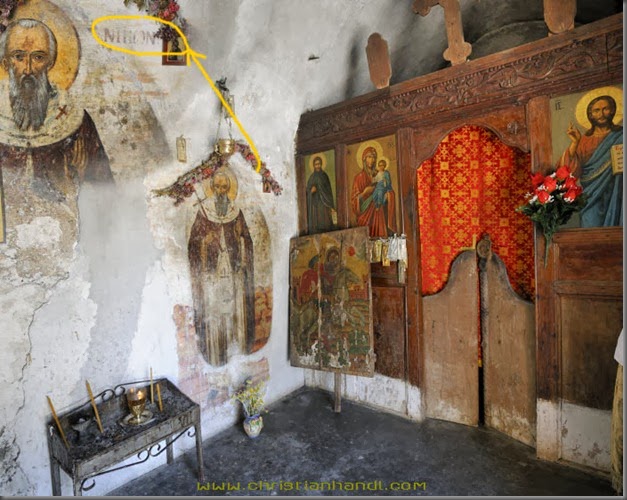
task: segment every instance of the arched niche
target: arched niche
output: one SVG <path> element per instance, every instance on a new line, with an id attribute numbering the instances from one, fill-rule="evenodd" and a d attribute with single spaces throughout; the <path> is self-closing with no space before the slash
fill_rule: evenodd
<path id="1" fill-rule="evenodd" d="M 497 120 L 478 120 L 462 125 L 443 124 L 437 132 L 441 134 L 434 144 L 426 144 L 425 136 L 416 131 L 415 142 L 423 145 L 416 156 L 429 155 L 416 164 L 416 200 L 420 255 L 417 271 L 422 299 L 424 356 L 423 385 L 426 416 L 471 425 L 484 423 L 531 446 L 535 445 L 536 410 L 535 373 L 535 332 L 533 299 L 535 278 L 533 227 L 527 218 L 516 212 L 530 188 L 531 154 L 519 147 L 524 141 L 512 140 L 511 117 L 506 115 Z M 486 241 L 490 251 L 478 256 L 477 242 L 485 247 Z"/>
<path id="2" fill-rule="evenodd" d="M 414 158 L 417 168 L 426 160 L 432 157 L 441 142 L 450 132 L 464 125 L 477 125 L 490 130 L 495 133 L 500 140 L 507 145 L 528 153 L 530 149 L 524 105 L 497 110 L 492 109 L 486 110 L 486 115 L 475 117 L 468 121 L 462 119 L 433 124 L 426 128 L 416 127 L 415 153 Z"/>
<path id="3" fill-rule="evenodd" d="M 527 218 L 516 212 L 516 208 L 525 203 L 525 195 L 530 189 L 531 158 L 525 141 L 520 140 L 520 134 L 512 134 L 509 129 L 516 120 L 510 116 L 503 120 L 495 120 L 491 117 L 456 126 L 449 124 L 437 131 L 441 134 L 435 145 L 429 143 L 421 132 L 415 142 L 422 151 L 417 151 L 415 191 L 421 250 L 421 293 L 428 295 L 441 290 L 445 283 L 440 277 L 447 272 L 451 262 L 462 249 L 473 247 L 486 233 L 491 236 L 493 246 L 504 262 L 513 288 L 522 298 L 530 300 L 534 293 L 534 259 L 533 226 Z M 437 283 L 430 284 L 425 272 L 426 262 L 432 263 L 434 259 L 439 260 L 439 266 L 431 271 L 438 276 Z M 427 173 L 420 170 L 427 162 L 433 179 L 429 183 L 430 192 L 420 186 L 421 179 L 426 180 Z M 440 161 L 451 158 L 451 164 L 441 169 Z M 489 144 L 488 153 L 480 150 L 482 143 Z M 455 165 L 465 163 L 461 170 Z M 420 159 L 428 150 L 429 156 Z M 460 152 L 467 141 L 468 147 Z M 428 201 L 420 199 L 421 193 Z"/>

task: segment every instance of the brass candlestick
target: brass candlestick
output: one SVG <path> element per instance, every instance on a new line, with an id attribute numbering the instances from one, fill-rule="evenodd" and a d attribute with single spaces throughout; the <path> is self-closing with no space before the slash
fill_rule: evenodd
<path id="1" fill-rule="evenodd" d="M 144 412 L 146 404 L 146 391 L 141 389 L 130 388 L 127 394 L 127 401 L 130 411 L 133 416 L 133 418 L 129 420 L 129 423 L 138 425 L 138 424 L 142 423 L 142 413 Z"/>

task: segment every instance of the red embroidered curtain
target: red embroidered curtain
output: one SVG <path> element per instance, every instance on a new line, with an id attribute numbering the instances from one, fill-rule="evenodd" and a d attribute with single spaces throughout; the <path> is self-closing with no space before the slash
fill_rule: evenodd
<path id="1" fill-rule="evenodd" d="M 452 262 L 464 247 L 472 247 L 473 235 L 478 242 L 485 233 L 489 234 L 494 252 L 503 260 L 513 289 L 525 299 L 534 300 L 534 248 L 532 223 L 523 215 L 515 212 L 515 208 L 525 202 L 524 196 L 530 189 L 530 155 L 503 144 L 493 132 L 478 126 L 464 126 L 450 133 L 440 144 L 433 158 L 425 161 L 418 170 L 417 177 L 421 249 L 422 295 L 434 294 L 444 288 Z"/>

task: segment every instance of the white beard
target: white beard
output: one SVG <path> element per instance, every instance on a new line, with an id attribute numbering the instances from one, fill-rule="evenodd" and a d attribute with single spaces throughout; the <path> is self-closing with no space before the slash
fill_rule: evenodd
<path id="1" fill-rule="evenodd" d="M 9 96 L 14 120 L 17 127 L 22 131 L 30 129 L 37 130 L 42 126 L 46 118 L 47 110 L 49 101 L 54 92 L 48 81 L 47 74 L 43 72 L 40 76 L 28 75 L 23 75 L 19 82 L 12 66 L 9 70 Z"/>

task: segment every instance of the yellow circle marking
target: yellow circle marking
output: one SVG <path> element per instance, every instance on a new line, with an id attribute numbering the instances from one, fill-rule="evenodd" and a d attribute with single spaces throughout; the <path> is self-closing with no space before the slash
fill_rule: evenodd
<path id="1" fill-rule="evenodd" d="M 616 114 L 613 121 L 616 125 L 622 123 L 623 117 L 623 93 L 621 89 L 611 86 L 605 86 L 588 92 L 580 98 L 576 106 L 576 118 L 579 124 L 587 130 L 592 126 L 587 116 L 587 105 L 594 99 L 601 96 L 607 95 L 613 98 L 616 102 Z"/>
<path id="2" fill-rule="evenodd" d="M 196 52 L 191 48 L 187 39 L 179 27 L 173 23 L 154 16 L 124 15 L 113 15 L 111 16 L 105 16 L 95 19 L 92 24 L 92 34 L 96 41 L 109 49 L 137 56 L 182 56 L 186 57 L 186 64 L 190 66 L 190 59 L 194 62 L 205 78 L 214 92 L 237 126 L 249 145 L 257 163 L 256 172 L 259 172 L 261 168 L 261 162 L 259 154 L 256 147 L 250 137 L 237 117 L 201 64 L 198 59 L 206 59 L 206 55 Z M 174 52 L 152 51 L 137 51 L 116 46 L 108 43 L 101 39 L 96 31 L 96 27 L 99 23 L 111 20 L 150 20 L 167 25 L 174 29 L 183 42 L 184 46 L 183 50 Z"/>

